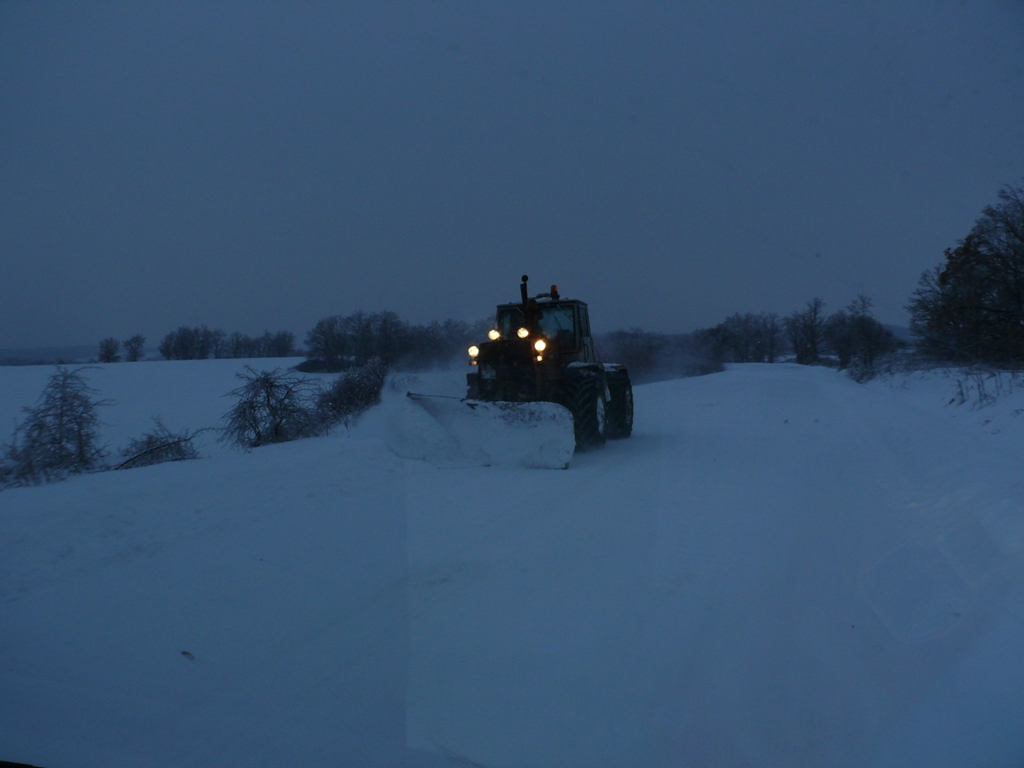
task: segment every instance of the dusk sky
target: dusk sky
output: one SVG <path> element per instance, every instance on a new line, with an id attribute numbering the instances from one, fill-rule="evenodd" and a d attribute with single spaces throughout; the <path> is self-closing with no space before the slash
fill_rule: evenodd
<path id="1" fill-rule="evenodd" d="M 818 295 L 832 311 L 867 293 L 881 321 L 906 325 L 905 305 L 922 272 L 939 262 L 1005 184 L 1024 185 L 1024 2 L 629 2 L 32 3 L 0 2 L 0 348 L 94 343 L 102 337 L 145 334 L 151 346 L 177 326 L 202 324 L 249 333 L 288 328 L 301 340 L 319 318 L 389 308 L 408 321 L 480 318 L 518 295 L 519 275 L 528 273 L 537 292 L 556 282 L 564 295 L 589 301 L 596 332 L 632 327 L 676 333 L 714 324 L 735 311 L 790 313 Z"/>

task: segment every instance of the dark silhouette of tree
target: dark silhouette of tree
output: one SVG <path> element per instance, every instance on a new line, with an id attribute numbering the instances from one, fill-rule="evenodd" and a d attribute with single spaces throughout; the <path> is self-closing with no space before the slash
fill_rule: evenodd
<path id="1" fill-rule="evenodd" d="M 946 250 L 944 263 L 923 274 L 907 308 L 911 315 L 910 329 L 918 338 L 921 351 L 942 359 L 1012 365 L 1024 364 L 1024 187 L 1006 186 L 998 192 L 998 204 L 986 207 L 968 234 L 955 248 Z"/>
<path id="2" fill-rule="evenodd" d="M 258 371 L 247 365 L 245 371 L 236 375 L 244 384 L 227 394 L 236 398 L 236 403 L 225 416 L 222 439 L 233 445 L 247 449 L 316 435 L 322 430 L 313 405 L 320 391 L 316 381 L 282 370 Z"/>
<path id="3" fill-rule="evenodd" d="M 98 361 L 102 363 L 109 363 L 118 362 L 122 359 L 119 353 L 120 347 L 120 341 L 113 337 L 109 337 L 99 341 L 99 346 Z"/>
<path id="4" fill-rule="evenodd" d="M 718 325 L 703 332 L 716 351 L 715 356 L 724 362 L 766 362 L 773 363 L 783 346 L 782 328 L 777 315 L 770 313 L 755 314 L 749 313 L 735 313 Z"/>
<path id="5" fill-rule="evenodd" d="M 381 358 L 387 365 L 424 366 L 449 362 L 472 343 L 485 336 L 491 320 L 473 327 L 462 321 L 448 320 L 422 325 L 411 325 L 403 321 L 393 312 L 366 313 L 359 311 L 346 316 L 333 316 L 320 320 L 307 335 L 305 341 L 308 360 L 300 366 L 302 370 L 317 370 L 338 371 L 365 364 L 372 358 Z"/>
<path id="6" fill-rule="evenodd" d="M 840 310 L 828 318 L 824 327 L 824 336 L 826 343 L 836 356 L 841 368 L 852 367 L 854 378 L 862 380 L 874 375 L 876 363 L 879 357 L 896 349 L 897 341 L 893 334 L 871 315 L 872 302 L 867 296 L 860 295 L 844 310 Z"/>
<path id="7" fill-rule="evenodd" d="M 294 334 L 288 331 L 266 332 L 255 339 L 238 331 L 229 335 L 219 329 L 211 329 L 204 325 L 197 327 L 182 326 L 177 330 L 166 335 L 159 346 L 160 354 L 167 359 L 186 360 L 190 359 L 287 357 L 295 354 L 294 343 L 295 339 Z"/>
<path id="8" fill-rule="evenodd" d="M 222 329 L 215 329 L 209 333 L 208 339 L 211 354 L 216 359 L 228 357 L 227 344 L 227 335 Z"/>
<path id="9" fill-rule="evenodd" d="M 345 365 L 347 339 L 341 316 L 336 315 L 319 320 L 314 327 L 307 335 L 305 342 L 308 357 L 320 363 L 327 370 L 341 370 Z"/>
<path id="10" fill-rule="evenodd" d="M 290 357 L 295 355 L 295 338 L 294 334 L 288 331 L 278 331 L 270 336 L 267 342 L 267 356 L 272 357 Z"/>
<path id="11" fill-rule="evenodd" d="M 819 298 L 813 298 L 807 305 L 806 310 L 793 312 L 785 321 L 785 328 L 786 336 L 796 357 L 796 362 L 803 364 L 813 364 L 819 362 L 824 343 L 824 328 L 825 324 L 824 309 L 824 302 Z"/>
<path id="12" fill-rule="evenodd" d="M 96 391 L 89 386 L 82 374 L 85 368 L 71 370 L 58 366 L 56 371 L 49 379 L 37 403 L 32 408 L 25 408 L 26 418 L 16 429 L 11 444 L 5 448 L 0 466 L 0 485 L 34 485 L 64 478 L 69 475 L 103 468 L 104 453 L 99 441 L 97 408 L 109 403 L 94 398 Z"/>
<path id="13" fill-rule="evenodd" d="M 145 337 L 139 334 L 137 334 L 124 341 L 125 359 L 128 362 L 140 361 L 144 352 L 145 341 Z"/>

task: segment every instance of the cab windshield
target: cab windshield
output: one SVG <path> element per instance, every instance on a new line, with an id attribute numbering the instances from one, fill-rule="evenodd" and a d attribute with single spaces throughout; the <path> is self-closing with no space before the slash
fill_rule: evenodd
<path id="1" fill-rule="evenodd" d="M 543 335 L 550 340 L 554 340 L 564 346 L 572 346 L 575 342 L 575 331 L 573 306 L 541 305 L 537 309 L 537 321 Z M 498 329 L 504 338 L 512 338 L 517 330 L 525 324 L 525 315 L 520 307 L 502 309 L 498 314 L 497 321 Z"/>

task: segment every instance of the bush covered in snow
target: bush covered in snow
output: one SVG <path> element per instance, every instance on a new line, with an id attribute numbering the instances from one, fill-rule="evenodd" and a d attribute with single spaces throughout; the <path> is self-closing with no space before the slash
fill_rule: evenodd
<path id="1" fill-rule="evenodd" d="M 90 387 L 82 374 L 85 368 L 71 369 L 58 367 L 47 383 L 36 405 L 25 409 L 26 419 L 17 426 L 11 443 L 4 448 L 0 468 L 0 485 L 34 485 L 64 478 L 70 474 L 80 473 L 104 468 L 104 452 L 99 441 L 97 408 L 108 403 L 95 398 L 96 391 Z"/>

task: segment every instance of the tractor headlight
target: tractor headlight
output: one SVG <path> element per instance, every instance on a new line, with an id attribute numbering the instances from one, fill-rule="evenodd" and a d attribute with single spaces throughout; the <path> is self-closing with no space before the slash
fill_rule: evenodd
<path id="1" fill-rule="evenodd" d="M 529 330 L 524 327 L 520 327 L 517 332 L 517 336 L 522 339 L 528 338 L 529 334 Z"/>
<path id="2" fill-rule="evenodd" d="M 495 329 L 491 329 L 488 333 L 488 338 L 493 341 L 495 341 L 499 339 L 501 335 L 499 331 Z"/>
<path id="3" fill-rule="evenodd" d="M 547 343 L 542 339 L 537 339 L 534 344 L 534 348 L 538 353 L 542 353 L 546 349 Z"/>
<path id="4" fill-rule="evenodd" d="M 475 358 L 479 355 L 480 349 L 475 345 L 471 345 L 468 350 L 468 353 L 471 358 Z"/>

